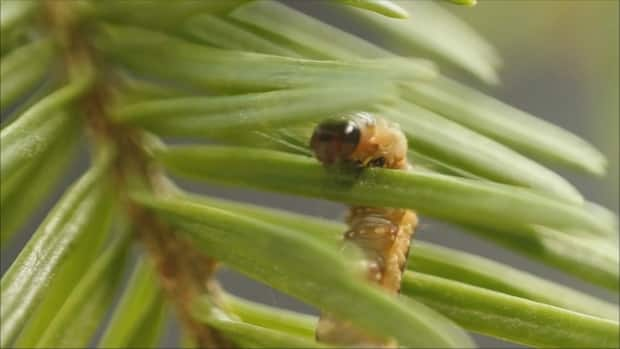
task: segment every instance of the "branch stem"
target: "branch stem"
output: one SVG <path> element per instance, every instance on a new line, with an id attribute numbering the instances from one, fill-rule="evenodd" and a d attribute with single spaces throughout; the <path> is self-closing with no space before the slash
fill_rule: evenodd
<path id="1" fill-rule="evenodd" d="M 167 191 L 166 179 L 161 168 L 154 163 L 145 149 L 145 135 L 138 130 L 115 124 L 109 116 L 108 109 L 114 97 L 112 90 L 114 79 L 104 78 L 111 75 L 100 73 L 88 92 L 78 100 L 79 105 L 78 112 L 82 114 L 86 120 L 86 129 L 93 148 L 110 145 L 117 149 L 115 162 L 110 176 L 114 177 L 118 196 L 133 224 L 135 233 L 139 241 L 144 244 L 150 256 L 155 262 L 158 278 L 170 302 L 175 306 L 177 314 L 187 333 L 193 337 L 195 343 L 202 348 L 220 348 L 233 346 L 215 330 L 191 317 L 191 305 L 198 296 L 211 295 L 217 305 L 219 287 L 213 277 L 216 266 L 216 261 L 196 251 L 191 245 L 177 237 L 169 226 L 128 199 L 129 189 L 138 186 L 150 192 L 163 193 Z M 88 31 L 85 21 L 81 21 L 75 2 L 48 0 L 45 4 L 44 22 L 53 34 L 64 55 L 64 68 L 69 79 L 80 73 L 75 68 L 87 68 L 97 72 L 105 71 L 106 67 L 102 65 L 97 53 L 83 33 Z"/>

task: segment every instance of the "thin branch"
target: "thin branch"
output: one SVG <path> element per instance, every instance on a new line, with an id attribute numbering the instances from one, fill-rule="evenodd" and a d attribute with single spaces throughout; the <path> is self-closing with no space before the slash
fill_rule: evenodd
<path id="1" fill-rule="evenodd" d="M 143 137 L 139 131 L 114 124 L 109 117 L 107 108 L 112 98 L 110 80 L 104 80 L 100 78 L 86 95 L 80 101 L 81 110 L 85 116 L 87 130 L 94 147 L 103 144 L 113 144 L 118 151 L 111 175 L 115 177 L 117 189 L 135 229 L 138 238 L 145 246 L 156 265 L 161 284 L 184 326 L 199 347 L 213 348 L 232 347 L 231 343 L 215 330 L 191 317 L 191 305 L 197 297 L 205 294 L 212 295 L 217 304 L 217 295 L 219 287 L 213 277 L 216 261 L 199 253 L 187 243 L 177 238 L 171 229 L 154 216 L 128 200 L 126 194 L 130 186 L 137 185 L 151 191 L 160 192 L 166 190 L 164 185 L 165 179 L 162 171 L 152 163 L 142 147 Z M 87 40 L 81 36 L 79 20 L 72 11 L 72 2 L 50 1 L 45 2 L 45 22 L 54 34 L 63 51 L 66 70 L 69 75 L 75 74 L 74 67 L 90 67 L 98 72 L 106 68 L 96 64 L 100 61 Z"/>

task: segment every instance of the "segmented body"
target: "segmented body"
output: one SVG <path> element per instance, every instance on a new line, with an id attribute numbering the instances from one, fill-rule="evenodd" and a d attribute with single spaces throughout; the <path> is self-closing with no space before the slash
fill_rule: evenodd
<path id="1" fill-rule="evenodd" d="M 366 113 L 360 113 L 347 120 L 327 121 L 317 126 L 311 141 L 311 145 L 318 159 L 326 165 L 334 165 L 369 167 L 381 167 L 393 169 L 405 170 L 410 167 L 407 161 L 407 141 L 398 126 Z M 411 237 L 417 224 L 417 215 L 412 211 L 407 209 L 353 206 L 346 220 L 350 229 L 343 234 L 343 243 L 356 245 L 363 253 L 363 264 L 369 281 L 377 283 L 390 293 L 399 293 L 402 275 L 405 268 Z M 329 314 L 322 314 L 316 332 L 317 340 L 331 344 L 374 347 L 396 345 L 392 340 L 369 336 L 348 322 L 337 319 Z"/>

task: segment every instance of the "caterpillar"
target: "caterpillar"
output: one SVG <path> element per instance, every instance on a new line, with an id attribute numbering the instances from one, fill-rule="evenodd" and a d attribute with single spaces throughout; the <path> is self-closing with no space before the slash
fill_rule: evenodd
<path id="1" fill-rule="evenodd" d="M 322 121 L 314 130 L 310 144 L 316 158 L 326 166 L 352 166 L 360 168 L 375 167 L 402 170 L 406 170 L 410 168 L 407 158 L 407 140 L 397 125 L 367 113 L 356 113 L 351 117 L 344 119 Z M 400 290 L 401 279 L 406 263 L 411 237 L 417 224 L 417 215 L 412 211 L 407 209 L 352 206 L 346 219 L 349 228 L 343 235 L 343 243 L 356 245 L 363 253 L 362 263 L 368 280 L 379 285 L 389 293 L 398 294 Z M 316 328 L 316 337 L 318 341 L 341 346 L 392 347 L 396 345 L 393 340 L 373 337 L 356 328 L 349 322 L 338 319 L 327 313 L 323 313 Z"/>

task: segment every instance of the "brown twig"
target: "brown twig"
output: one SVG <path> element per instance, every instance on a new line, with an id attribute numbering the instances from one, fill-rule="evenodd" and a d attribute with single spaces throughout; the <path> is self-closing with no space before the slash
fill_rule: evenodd
<path id="1" fill-rule="evenodd" d="M 217 305 L 217 285 L 213 277 L 216 265 L 216 261 L 198 252 L 188 243 L 177 236 L 174 229 L 149 212 L 129 200 L 127 194 L 129 186 L 137 183 L 148 190 L 160 193 L 168 189 L 162 183 L 166 181 L 162 171 L 150 158 L 144 149 L 141 132 L 112 122 L 105 107 L 112 101 L 113 96 L 109 80 L 104 81 L 100 78 L 80 101 L 80 111 L 85 115 L 87 131 L 96 144 L 101 142 L 114 144 L 118 154 L 111 174 L 115 179 L 119 194 L 119 199 L 126 208 L 139 241 L 143 243 L 156 265 L 161 285 L 175 309 L 183 325 L 200 348 L 232 348 L 232 344 L 213 329 L 193 318 L 191 312 L 193 300 L 204 294 L 211 295 Z M 48 0 L 45 4 L 44 22 L 56 37 L 62 48 L 67 74 L 72 75 L 71 66 L 87 66 L 103 68 L 103 64 L 98 64 L 97 55 L 88 42 L 81 34 L 79 20 L 71 10 L 72 2 Z"/>

